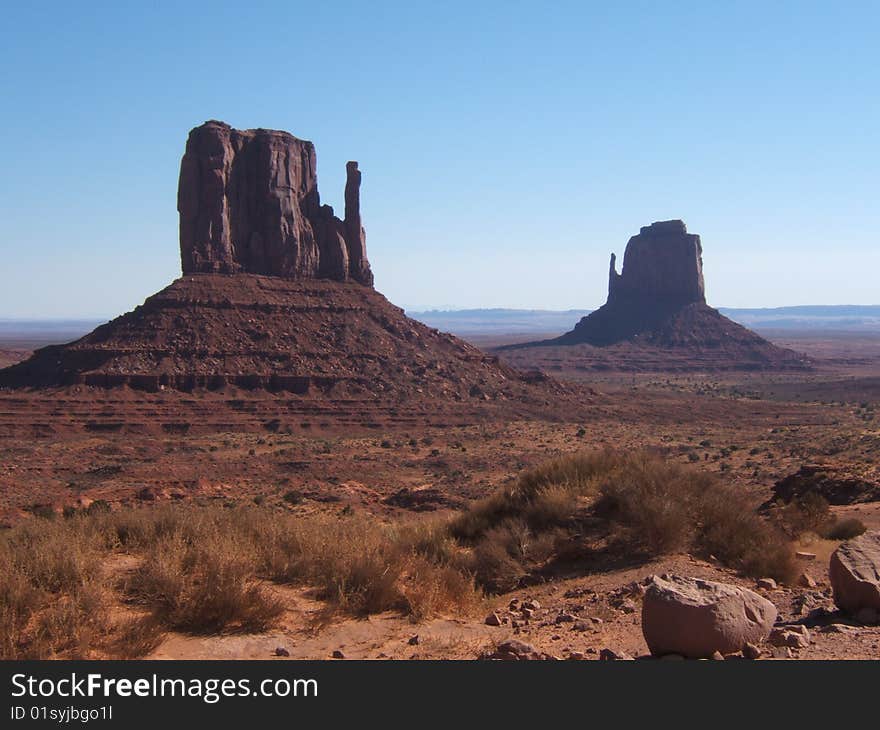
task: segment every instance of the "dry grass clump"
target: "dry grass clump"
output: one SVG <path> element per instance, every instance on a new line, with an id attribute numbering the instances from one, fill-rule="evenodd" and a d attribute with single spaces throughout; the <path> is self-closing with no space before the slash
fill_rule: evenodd
<path id="1" fill-rule="evenodd" d="M 781 581 L 791 580 L 796 572 L 793 551 L 784 534 L 759 516 L 749 500 L 713 476 L 672 463 L 646 452 L 628 453 L 608 450 L 562 457 L 524 473 L 516 483 L 484 499 L 451 523 L 450 532 L 473 547 L 478 580 L 490 590 L 505 590 L 560 556 L 583 557 L 584 552 L 602 546 L 608 554 L 653 556 L 684 550 L 707 556 L 711 554 L 748 575 L 773 577 Z"/>
<path id="2" fill-rule="evenodd" d="M 85 656 L 89 646 L 108 629 L 104 597 L 105 589 L 101 568 L 101 549 L 93 531 L 82 529 L 81 523 L 40 519 L 14 530 L 0 541 L 0 658 L 46 658 L 60 654 L 73 657 Z"/>
<path id="3" fill-rule="evenodd" d="M 127 585 L 127 592 L 151 609 L 156 620 L 168 628 L 194 633 L 207 634 L 229 631 L 253 632 L 264 630 L 284 612 L 281 603 L 270 595 L 256 580 L 252 545 L 239 532 L 223 529 L 221 524 L 196 520 L 197 526 L 191 525 L 158 539 L 147 551 L 142 565 L 134 572 Z"/>
<path id="4" fill-rule="evenodd" d="M 788 534 L 795 538 L 812 534 L 828 540 L 848 540 L 864 533 L 867 528 L 861 520 L 853 517 L 840 519 L 834 516 L 826 499 L 814 492 L 807 493 L 787 503 L 780 501 L 770 506 L 769 511 L 771 518 Z"/>
<path id="5" fill-rule="evenodd" d="M 258 551 L 261 573 L 275 582 L 304 584 L 317 588 L 319 596 L 340 610 L 359 615 L 395 609 L 419 618 L 444 609 L 471 606 L 478 598 L 473 580 L 456 570 L 456 557 L 461 551 L 441 528 L 434 524 L 422 523 L 395 528 L 378 523 L 374 518 L 356 516 L 338 517 L 319 516 L 308 519 L 277 520 L 261 527 Z"/>
<path id="6" fill-rule="evenodd" d="M 197 634 L 263 631 L 279 619 L 285 608 L 266 582 L 299 585 L 313 589 L 330 610 L 362 615 L 391 610 L 419 619 L 445 611 L 469 611 L 482 599 L 467 564 L 468 554 L 448 533 L 445 522 L 425 521 L 390 526 L 369 517 L 348 514 L 301 517 L 253 507 L 231 508 L 170 505 L 79 515 L 63 520 L 33 520 L 0 536 L 0 658 L 86 656 L 90 651 L 122 658 L 141 657 L 155 648 L 168 629 Z M 114 592 L 103 569 L 112 554 L 133 555 L 136 564 Z M 140 612 L 136 617 L 113 624 L 108 608 L 119 601 Z"/>

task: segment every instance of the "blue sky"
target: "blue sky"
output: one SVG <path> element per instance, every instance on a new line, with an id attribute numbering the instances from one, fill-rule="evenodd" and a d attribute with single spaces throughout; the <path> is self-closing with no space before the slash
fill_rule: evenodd
<path id="1" fill-rule="evenodd" d="M 708 297 L 715 306 L 776 306 L 812 303 L 880 304 L 880 208 L 877 204 L 880 161 L 880 5 L 876 2 L 468 2 L 65 3 L 7 4 L 0 36 L 0 116 L 4 161 L 0 184 L 0 317 L 110 316 L 129 310 L 178 275 L 176 184 L 187 130 L 213 117 L 239 127 L 279 127 L 316 143 L 321 198 L 341 209 L 345 160 L 358 159 L 363 172 L 362 207 L 377 288 L 402 307 L 592 308 L 604 302 L 609 252 L 622 253 L 628 238 L 653 220 L 681 218 L 703 238 Z"/>

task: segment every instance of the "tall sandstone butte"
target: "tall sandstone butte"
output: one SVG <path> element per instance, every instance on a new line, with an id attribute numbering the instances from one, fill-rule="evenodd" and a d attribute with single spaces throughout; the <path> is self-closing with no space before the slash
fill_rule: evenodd
<path id="1" fill-rule="evenodd" d="M 316 183 L 314 146 L 286 132 L 259 129 L 240 131 L 213 120 L 190 131 L 182 162 L 178 193 L 182 276 L 126 314 L 109 321 L 75 342 L 41 348 L 27 360 L 0 371 L 0 388 L 76 387 L 65 396 L 76 402 L 90 397 L 77 389 L 126 387 L 142 391 L 221 391 L 228 387 L 288 394 L 277 401 L 256 397 L 252 413 L 271 423 L 308 414 L 335 415 L 345 423 L 379 422 L 384 418 L 462 423 L 489 412 L 551 414 L 556 419 L 562 409 L 579 409 L 564 387 L 536 373 L 520 373 L 462 340 L 411 319 L 376 290 L 366 253 L 359 198 L 361 175 L 356 162 L 347 162 L 344 219 L 337 218 L 329 206 L 321 206 Z M 161 397 L 151 414 L 166 413 L 168 427 L 197 420 L 174 414 L 176 408 L 199 410 L 198 427 L 207 419 L 226 430 L 229 416 L 196 399 L 185 403 Z M 98 430 L 124 427 L 113 409 L 71 408 L 71 421 Z"/>
<path id="2" fill-rule="evenodd" d="M 183 273 L 246 273 L 295 278 L 319 278 L 373 285 L 373 276 L 366 256 L 365 234 L 361 224 L 359 194 L 361 175 L 356 162 L 348 162 L 345 192 L 345 220 L 336 217 L 331 206 L 321 204 L 317 185 L 315 145 L 283 131 L 260 129 L 239 131 L 222 122 L 210 121 L 190 131 L 181 165 L 178 192 L 178 209 L 180 216 L 180 248 Z"/>
<path id="3" fill-rule="evenodd" d="M 611 255 L 607 301 L 603 306 L 580 320 L 572 330 L 557 338 L 504 347 L 505 359 L 519 366 L 545 366 L 543 357 L 559 361 L 579 358 L 578 367 L 583 370 L 592 362 L 598 370 L 620 366 L 626 369 L 750 369 L 770 367 L 807 367 L 805 359 L 796 353 L 776 346 L 722 315 L 706 303 L 700 235 L 689 234 L 683 220 L 667 220 L 644 226 L 627 244 L 621 273 L 617 272 L 615 254 Z M 551 348 L 544 354 L 523 354 L 527 348 Z"/>
<path id="4" fill-rule="evenodd" d="M 641 228 L 639 234 L 631 237 L 626 247 L 622 274 L 616 273 L 616 256 L 612 252 L 609 282 L 608 302 L 643 302 L 647 304 L 686 305 L 694 302 L 705 303 L 705 289 L 702 266 L 702 247 L 699 235 L 689 234 L 683 221 L 671 220 L 652 224 Z"/>

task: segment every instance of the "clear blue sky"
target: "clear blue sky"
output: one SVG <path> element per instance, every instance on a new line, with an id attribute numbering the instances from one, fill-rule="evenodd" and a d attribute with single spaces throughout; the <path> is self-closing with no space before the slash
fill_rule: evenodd
<path id="1" fill-rule="evenodd" d="M 345 160 L 358 159 L 364 174 L 362 209 L 377 287 L 399 306 L 591 308 L 604 302 L 609 253 L 654 219 L 682 218 L 703 240 L 709 301 L 716 306 L 773 306 L 812 303 L 880 303 L 877 281 L 880 270 L 880 2 L 863 2 L 357 2 L 239 2 L 6 3 L 1 32 L 0 120 L 4 161 L 0 184 L 0 317 L 110 316 L 129 310 L 179 275 L 176 198 L 179 162 L 189 128 L 215 117 L 238 127 L 282 128 L 316 143 L 321 198 L 341 208 Z"/>

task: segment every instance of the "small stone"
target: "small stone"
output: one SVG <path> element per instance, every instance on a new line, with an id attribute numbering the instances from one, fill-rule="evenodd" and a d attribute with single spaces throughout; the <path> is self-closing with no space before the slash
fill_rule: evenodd
<path id="1" fill-rule="evenodd" d="M 513 611 L 518 609 L 520 605 L 520 600 L 515 598 L 510 601 L 508 606 L 509 610 Z"/>
<path id="2" fill-rule="evenodd" d="M 520 660 L 535 659 L 539 657 L 538 653 L 532 645 L 516 640 L 509 640 L 499 644 L 491 658 L 510 660 Z"/>
<path id="3" fill-rule="evenodd" d="M 798 582 L 802 587 L 811 588 L 816 588 L 817 584 L 815 580 L 807 573 L 802 573 L 799 578 Z"/>
<path id="4" fill-rule="evenodd" d="M 632 600 L 626 599 L 620 605 L 620 610 L 628 614 L 633 613 L 637 610 L 637 606 Z"/>
<path id="5" fill-rule="evenodd" d="M 757 586 L 762 589 L 769 590 L 776 590 L 778 586 L 775 580 L 771 578 L 762 578 L 757 581 Z"/>
<path id="6" fill-rule="evenodd" d="M 811 561 L 816 559 L 816 554 L 808 552 L 799 551 L 795 553 L 797 558 L 804 560 Z"/>
<path id="7" fill-rule="evenodd" d="M 792 657 L 792 650 L 788 647 L 773 647 L 771 651 L 774 659 L 788 659 Z"/>
<path id="8" fill-rule="evenodd" d="M 586 659 L 586 655 L 582 652 L 577 651 L 573 651 L 568 655 L 569 660 L 580 661 Z"/>
<path id="9" fill-rule="evenodd" d="M 529 609 L 527 610 L 536 611 L 541 608 L 541 604 L 537 600 L 531 599 L 524 602 L 522 606 L 524 610 Z"/>
<path id="10" fill-rule="evenodd" d="M 345 659 L 346 657 L 345 655 L 341 650 L 337 649 L 332 652 L 332 658 L 337 659 Z"/>
<path id="11" fill-rule="evenodd" d="M 521 613 L 524 619 L 529 619 L 533 618 L 535 614 L 535 610 L 528 607 L 523 607 Z"/>
<path id="12" fill-rule="evenodd" d="M 599 654 L 599 659 L 603 661 L 619 661 L 632 660 L 632 657 L 623 651 L 617 652 L 608 648 L 603 648 Z"/>
<path id="13" fill-rule="evenodd" d="M 721 661 L 725 659 L 724 655 L 719 651 L 715 651 L 711 657 L 712 660 Z"/>
<path id="14" fill-rule="evenodd" d="M 804 648 L 808 647 L 810 642 L 809 633 L 804 626 L 803 631 L 797 630 L 793 630 L 787 628 L 777 628 L 771 631 L 767 641 L 774 647 L 799 648 Z"/>
<path id="15" fill-rule="evenodd" d="M 755 660 L 761 657 L 762 651 L 758 646 L 752 643 L 746 643 L 742 649 L 742 653 L 744 657 L 751 660 Z"/>
<path id="16" fill-rule="evenodd" d="M 581 632 L 591 630 L 592 626 L 589 622 L 583 621 L 575 621 L 572 626 L 572 630 Z"/>
<path id="17" fill-rule="evenodd" d="M 290 657 L 290 652 L 285 648 L 280 646 L 275 648 L 274 653 L 275 656 L 284 657 Z"/>
<path id="18" fill-rule="evenodd" d="M 556 616 L 555 621 L 556 624 L 567 623 L 571 623 L 576 621 L 577 617 L 568 612 L 563 611 Z"/>
<path id="19" fill-rule="evenodd" d="M 491 612 L 485 619 L 485 624 L 489 626 L 498 627 L 502 625 L 502 621 L 500 617 L 496 612 Z"/>
<path id="20" fill-rule="evenodd" d="M 602 618 L 595 617 L 590 617 L 590 621 L 593 623 L 598 625 L 604 623 Z"/>
<path id="21" fill-rule="evenodd" d="M 419 635 L 415 635 L 411 637 L 410 637 L 407 643 L 412 646 L 417 645 L 420 643 L 420 639 Z"/>
<path id="22" fill-rule="evenodd" d="M 853 627 L 843 624 L 836 623 L 825 626 L 820 629 L 821 634 L 822 633 L 854 634 L 858 632 Z"/>

